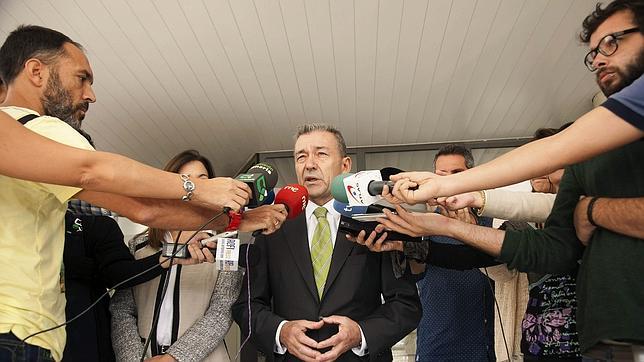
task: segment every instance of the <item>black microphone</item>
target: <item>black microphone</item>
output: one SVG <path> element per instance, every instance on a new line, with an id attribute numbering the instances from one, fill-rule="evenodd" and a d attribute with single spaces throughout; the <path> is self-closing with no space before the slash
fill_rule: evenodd
<path id="1" fill-rule="evenodd" d="M 269 195 L 269 190 L 273 189 L 277 183 L 278 179 L 278 174 L 275 167 L 267 163 L 259 163 L 249 168 L 247 172 L 238 175 L 234 178 L 245 183 L 250 187 L 252 193 L 252 197 L 247 206 L 250 207 L 256 207 L 266 203 L 265 202 Z"/>
<path id="2" fill-rule="evenodd" d="M 390 192 L 395 184 L 393 181 L 371 181 L 368 185 L 368 193 L 373 196 L 376 196 L 381 195 L 384 187 L 386 185 L 388 185 Z"/>
<path id="3" fill-rule="evenodd" d="M 398 174 L 406 171 L 402 170 L 394 167 L 385 167 L 380 170 L 381 176 L 384 181 L 374 181 L 370 182 L 368 186 L 368 190 L 369 194 L 373 196 L 377 196 L 381 194 L 385 184 L 387 185 L 390 192 L 393 188 L 396 182 L 390 181 L 390 176 Z M 418 187 L 411 187 L 410 190 L 416 190 Z"/>
<path id="4" fill-rule="evenodd" d="M 380 170 L 380 172 L 383 180 L 387 181 L 390 180 L 390 176 L 398 174 L 406 171 L 393 167 L 385 167 Z"/>

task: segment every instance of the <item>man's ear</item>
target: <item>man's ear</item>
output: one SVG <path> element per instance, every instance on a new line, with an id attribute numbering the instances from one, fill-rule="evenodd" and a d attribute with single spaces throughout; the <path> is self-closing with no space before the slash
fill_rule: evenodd
<path id="1" fill-rule="evenodd" d="M 352 159 L 348 156 L 345 156 L 342 161 L 342 172 L 345 173 L 350 172 L 351 170 L 352 163 Z"/>
<path id="2" fill-rule="evenodd" d="M 48 67 L 38 59 L 34 58 L 30 58 L 25 62 L 24 71 L 27 78 L 33 85 L 37 87 L 41 87 L 45 85 L 49 72 Z"/>

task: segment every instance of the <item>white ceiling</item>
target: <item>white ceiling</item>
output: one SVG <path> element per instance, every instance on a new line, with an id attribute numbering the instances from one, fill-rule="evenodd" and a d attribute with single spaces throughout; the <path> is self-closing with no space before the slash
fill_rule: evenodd
<path id="1" fill-rule="evenodd" d="M 0 0 L 0 36 L 3 40 L 18 24 L 37 24 L 60 30 L 85 46 L 95 74 L 94 88 L 98 98 L 84 123 L 100 149 L 121 153 L 155 166 L 162 166 L 172 155 L 186 148 L 196 148 L 211 158 L 220 174 L 232 174 L 256 151 L 290 149 L 295 125 L 319 120 L 339 126 L 350 146 L 411 143 L 530 136 L 538 126 L 559 126 L 590 109 L 592 95 L 597 92 L 593 77 L 581 61 L 586 51 L 576 38 L 582 20 L 593 8 L 596 0 L 287 0 L 283 1 L 243 0 Z"/>

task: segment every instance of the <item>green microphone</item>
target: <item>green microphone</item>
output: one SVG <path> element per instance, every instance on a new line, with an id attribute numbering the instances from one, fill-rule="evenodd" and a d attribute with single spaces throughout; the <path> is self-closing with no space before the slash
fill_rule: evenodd
<path id="1" fill-rule="evenodd" d="M 333 178 L 331 185 L 331 193 L 334 199 L 340 202 L 347 204 L 349 203 L 349 201 L 345 187 L 343 181 L 345 178 L 353 175 L 353 173 L 343 173 Z"/>

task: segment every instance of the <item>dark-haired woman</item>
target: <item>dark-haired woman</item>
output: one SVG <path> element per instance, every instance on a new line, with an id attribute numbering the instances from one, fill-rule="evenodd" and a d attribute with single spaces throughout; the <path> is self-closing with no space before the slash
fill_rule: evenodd
<path id="1" fill-rule="evenodd" d="M 242 273 L 238 271 L 218 271 L 212 262 L 198 265 L 186 267 L 175 265 L 159 277 L 130 289 L 117 292 L 112 299 L 112 338 L 114 351 L 118 361 L 130 361 L 139 359 L 144 353 L 144 344 L 149 335 L 149 346 L 144 354 L 152 361 L 229 361 L 223 340 L 232 322 L 230 307 L 237 297 L 241 286 Z M 183 231 L 179 237 L 179 231 L 158 230 L 152 228 L 134 238 L 129 243 L 130 249 L 137 259 L 144 258 L 159 251 L 164 243 L 178 241 L 183 244 L 193 232 Z M 190 175 L 192 179 L 203 179 L 215 177 L 210 162 L 196 151 L 190 150 L 179 154 L 169 161 L 165 168 L 166 171 Z M 169 279 L 165 296 L 160 294 L 166 279 Z M 209 260 L 213 256 L 208 250 L 204 250 L 205 255 Z M 159 314 L 157 323 L 153 323 L 156 308 Z M 206 237 L 206 233 L 200 233 L 200 238 Z"/>

